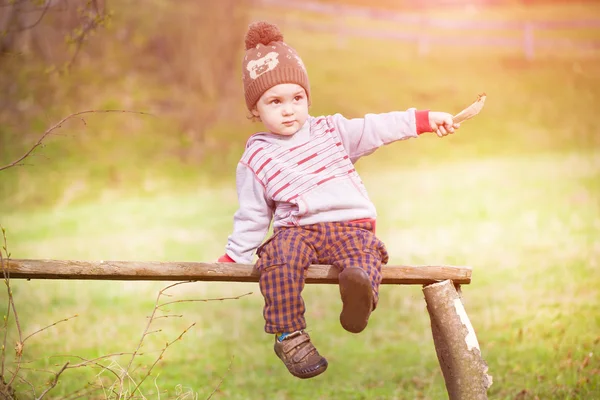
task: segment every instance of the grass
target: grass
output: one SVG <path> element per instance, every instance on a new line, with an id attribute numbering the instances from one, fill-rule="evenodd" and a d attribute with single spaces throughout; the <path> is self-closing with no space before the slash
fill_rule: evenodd
<path id="1" fill-rule="evenodd" d="M 433 136 L 392 144 L 356 164 L 379 212 L 378 233 L 391 252 L 391 264 L 467 264 L 474 268 L 473 284 L 463 287 L 466 307 L 494 379 L 490 399 L 594 399 L 600 391 L 600 317 L 597 311 L 600 297 L 600 140 L 596 120 L 600 91 L 600 62 L 594 57 L 547 56 L 529 62 L 516 54 L 455 54 L 453 49 L 440 49 L 426 58 L 416 58 L 413 46 L 356 39 L 340 42 L 330 36 L 288 29 L 285 37 L 301 54 L 310 72 L 314 115 L 340 112 L 348 116 L 413 107 L 458 112 L 484 90 L 489 98 L 482 114 L 464 124 L 458 134 L 441 140 Z M 77 120 L 62 129 L 26 166 L 0 172 L 0 223 L 8 230 L 9 248 L 15 258 L 212 261 L 222 254 L 237 202 L 232 178 L 245 138 L 255 127 L 231 118 L 208 131 L 211 155 L 196 163 L 183 162 L 173 153 L 181 137 L 168 135 L 173 122 L 159 115 L 153 118 L 96 116 L 88 118 L 84 131 Z M 147 398 L 310 399 L 441 399 L 447 396 L 433 346 L 421 288 L 408 286 L 382 286 L 380 304 L 363 335 L 349 335 L 338 324 L 340 301 L 335 285 L 308 285 L 305 290 L 309 330 L 319 350 L 331 363 L 327 373 L 308 382 L 292 378 L 272 352 L 272 338 L 263 333 L 262 298 L 256 284 L 190 283 L 171 289 L 172 299 L 215 299 L 253 293 L 237 300 L 179 303 L 168 308 L 183 317 L 158 319 L 135 364 L 131 377 L 141 380 L 163 348 L 195 321 L 196 325 L 170 347 L 141 390 Z M 25 335 L 76 313 L 78 317 L 43 331 L 26 341 L 24 377 L 40 391 L 58 368 L 74 355 L 87 358 L 135 350 L 159 291 L 168 283 L 132 282 L 11 281 Z M 89 104 L 117 107 L 134 98 L 131 109 L 155 101 L 153 92 L 164 93 L 133 73 L 116 89 L 107 84 L 96 94 L 97 82 L 89 81 Z M 109 384 L 115 377 L 95 366 L 65 371 L 50 398 L 59 398 L 92 382 Z M 17 133 L 1 137 L 0 165 L 20 154 L 26 143 L 10 146 Z M 127 365 L 130 355 L 110 357 L 114 371 Z M 61 113 L 83 104 L 80 98 L 77 105 L 66 103 L 48 113 Z M 44 131 L 46 119 L 36 118 L 33 131 Z M 89 393 L 88 398 L 106 398 L 107 391 Z M 563 15 L 574 15 L 581 7 L 567 7 Z M 17 339 L 11 326 L 8 350 Z M 19 390 L 27 397 L 28 385 L 20 382 Z M 243 115 L 242 108 L 230 110 L 232 115 Z M 6 309 L 6 297 L 0 298 L 0 309 Z"/>
<path id="2" fill-rule="evenodd" d="M 554 154 L 457 162 L 413 170 L 365 171 L 363 177 L 380 212 L 379 234 L 390 250 L 393 264 L 447 263 L 474 266 L 474 283 L 464 288 L 466 305 L 495 382 L 489 394 L 492 398 L 543 398 L 592 398 L 600 383 L 600 364 L 593 356 L 584 367 L 585 357 L 600 350 L 598 306 L 600 279 L 598 274 L 600 215 L 599 203 L 600 155 L 597 151 L 577 154 Z M 237 300 L 173 305 L 170 311 L 184 317 L 156 321 L 162 332 L 148 338 L 144 350 L 159 350 L 194 321 L 198 324 L 169 350 L 153 376 L 164 397 L 175 397 L 178 384 L 206 398 L 224 377 L 217 398 L 436 399 L 444 397 L 443 381 L 438 368 L 420 288 L 382 286 L 382 301 L 366 333 L 356 336 L 345 333 L 338 325 L 339 300 L 335 286 L 308 286 L 305 291 L 310 331 L 320 351 L 328 357 L 331 368 L 322 376 L 306 383 L 290 377 L 271 351 L 271 338 L 262 332 L 261 297 L 256 284 L 192 283 L 173 290 L 174 299 L 231 297 L 253 291 L 253 295 Z M 147 199 L 126 199 L 109 203 L 95 203 L 59 211 L 4 215 L 3 224 L 10 231 L 9 246 L 16 257 L 39 258 L 169 260 L 210 260 L 219 256 L 236 202 L 234 192 L 228 186 Z M 76 313 L 79 318 L 56 326 L 31 339 L 26 357 L 48 368 L 69 358 L 47 358 L 60 353 L 89 357 L 134 350 L 161 283 L 12 281 L 23 325 L 29 332 Z M 71 392 L 100 371 L 89 368 L 66 372 L 54 394 Z M 155 359 L 157 352 L 140 358 L 138 374 Z M 152 379 L 143 388 L 150 398 L 156 390 Z M 27 372 L 26 377 L 43 386 L 39 373 Z M 113 357 L 123 367 L 127 357 Z"/>

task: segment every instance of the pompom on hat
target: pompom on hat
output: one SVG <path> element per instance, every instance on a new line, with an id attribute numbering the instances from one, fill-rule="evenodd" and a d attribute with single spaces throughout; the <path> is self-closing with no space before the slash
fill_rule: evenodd
<path id="1" fill-rule="evenodd" d="M 245 39 L 246 52 L 242 64 L 242 74 L 245 98 L 248 109 L 252 110 L 264 92 L 276 85 L 284 83 L 293 83 L 303 86 L 310 102 L 310 87 L 306 68 L 295 50 L 283 41 L 283 35 L 275 25 L 262 21 L 253 23 L 249 27 Z"/>

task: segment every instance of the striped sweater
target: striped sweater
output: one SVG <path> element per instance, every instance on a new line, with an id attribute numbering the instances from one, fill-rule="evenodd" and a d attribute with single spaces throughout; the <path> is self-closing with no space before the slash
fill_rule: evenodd
<path id="1" fill-rule="evenodd" d="M 309 117 L 303 127 L 291 137 L 262 132 L 251 136 L 246 145 L 245 151 L 237 167 L 236 178 L 239 206 L 234 216 L 234 226 L 226 247 L 226 254 L 235 261 L 241 263 L 251 263 L 255 251 L 264 239 L 272 221 L 274 227 L 299 226 L 322 222 L 345 221 L 376 217 L 376 210 L 353 164 L 361 157 L 371 153 L 383 145 L 400 140 L 415 137 L 421 133 L 429 131 L 428 112 L 411 109 L 404 112 L 393 112 L 382 114 L 367 114 L 364 118 L 348 119 L 339 114 L 325 117 Z"/>

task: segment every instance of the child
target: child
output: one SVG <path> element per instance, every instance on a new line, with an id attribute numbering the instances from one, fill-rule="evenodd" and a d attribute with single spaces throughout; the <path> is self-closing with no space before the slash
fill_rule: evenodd
<path id="1" fill-rule="evenodd" d="M 421 133 L 435 131 L 440 137 L 453 132 L 458 126 L 447 113 L 410 110 L 376 115 L 368 114 L 362 119 L 347 119 L 340 115 L 313 117 L 308 114 L 311 97 L 308 77 L 304 64 L 294 49 L 287 45 L 277 27 L 265 22 L 251 24 L 246 35 L 246 52 L 243 61 L 243 82 L 247 107 L 254 117 L 262 122 L 267 131 L 250 136 L 236 173 L 239 208 L 234 217 L 233 233 L 229 236 L 225 254 L 217 261 L 226 262 L 251 263 L 254 250 L 259 258 L 255 267 L 261 272 L 260 288 L 265 300 L 264 313 L 266 333 L 275 334 L 275 352 L 294 376 L 307 379 L 323 373 L 328 365 L 327 360 L 319 354 L 305 331 L 305 305 L 301 296 L 306 268 L 312 264 L 331 264 L 339 269 L 339 288 L 343 305 L 340 317 L 341 326 L 349 332 L 359 333 L 366 327 L 371 313 L 377 305 L 382 263 L 387 264 L 388 256 L 384 243 L 375 236 L 376 211 L 353 164 L 356 160 L 391 142 L 416 137 Z M 274 234 L 261 245 L 273 219 Z"/>

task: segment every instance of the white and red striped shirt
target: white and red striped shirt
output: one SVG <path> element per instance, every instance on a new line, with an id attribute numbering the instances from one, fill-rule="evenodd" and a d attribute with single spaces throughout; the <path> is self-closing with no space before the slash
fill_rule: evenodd
<path id="1" fill-rule="evenodd" d="M 358 159 L 391 142 L 414 137 L 421 133 L 429 131 L 428 112 L 411 109 L 404 112 L 394 112 L 382 114 L 367 114 L 364 118 L 348 119 L 339 114 L 325 117 L 310 117 L 299 131 L 290 137 L 263 132 L 255 134 L 248 140 L 245 151 L 237 167 L 236 180 L 238 193 L 239 209 L 235 214 L 233 232 L 228 239 L 225 253 L 236 262 L 251 263 L 254 252 L 264 239 L 271 222 L 274 227 L 307 225 L 312 223 L 344 221 L 376 217 L 376 210 L 353 164 Z"/>

